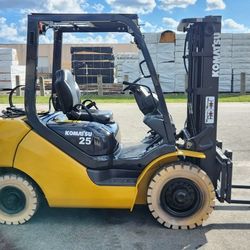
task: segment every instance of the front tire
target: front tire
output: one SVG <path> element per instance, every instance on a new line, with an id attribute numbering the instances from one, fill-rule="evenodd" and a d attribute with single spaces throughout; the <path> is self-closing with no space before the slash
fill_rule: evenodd
<path id="1" fill-rule="evenodd" d="M 25 178 L 20 175 L 14 174 L 7 174 L 0 176 L 0 224 L 22 224 L 26 222 L 34 215 L 38 208 L 39 202 L 38 193 L 33 183 L 29 180 Z"/>
<path id="2" fill-rule="evenodd" d="M 164 167 L 157 172 L 153 177 L 149 185 L 147 193 L 147 201 L 149 209 L 155 219 L 161 224 L 168 228 L 175 229 L 192 229 L 200 225 L 208 218 L 214 207 L 215 203 L 215 194 L 213 185 L 210 179 L 205 172 L 195 165 L 183 162 L 177 162 Z"/>

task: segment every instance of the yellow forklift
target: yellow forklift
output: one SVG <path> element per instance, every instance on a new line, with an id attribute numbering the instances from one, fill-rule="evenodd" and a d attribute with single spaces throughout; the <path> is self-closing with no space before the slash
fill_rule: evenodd
<path id="1" fill-rule="evenodd" d="M 178 30 L 186 32 L 183 60 L 188 74 L 187 101 L 187 119 L 184 127 L 178 134 L 168 111 L 158 77 L 138 24 L 138 16 L 133 14 L 30 14 L 28 18 L 25 99 L 25 110 L 16 108 L 11 101 L 0 120 L 0 223 L 5 224 L 23 224 L 34 215 L 43 200 L 51 207 L 128 209 L 132 211 L 135 205 L 147 205 L 154 218 L 165 227 L 173 229 L 192 229 L 202 224 L 213 210 L 216 198 L 221 202 L 249 203 L 249 201 L 239 201 L 231 200 L 231 187 L 246 188 L 245 186 L 232 186 L 232 153 L 228 151 L 222 152 L 222 143 L 216 140 L 217 118 L 221 17 L 217 16 L 185 19 L 180 22 Z M 141 77 L 132 82 L 124 82 L 125 88 L 133 93 L 138 107 L 144 116 L 143 121 L 149 128 L 152 133 L 136 146 L 121 147 L 118 124 L 113 118 L 112 111 L 98 109 L 94 101 L 82 101 L 79 87 L 72 72 L 61 68 L 63 34 L 69 32 L 77 33 L 90 32 L 126 32 L 132 35 L 145 60 L 140 63 Z M 37 69 L 39 37 L 46 34 L 48 29 L 52 29 L 54 33 L 53 74 L 51 99 L 54 109 L 46 113 L 38 113 L 36 107 Z M 154 88 L 154 92 L 142 82 L 144 78 L 151 78 Z M 149 74 L 145 75 L 145 66 Z"/>

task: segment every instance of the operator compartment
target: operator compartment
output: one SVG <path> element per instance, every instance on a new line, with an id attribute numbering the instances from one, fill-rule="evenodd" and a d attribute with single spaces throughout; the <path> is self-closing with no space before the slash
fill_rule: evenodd
<path id="1" fill-rule="evenodd" d="M 49 128 L 58 134 L 78 148 L 87 154 L 93 156 L 99 156 L 112 154 L 119 148 L 120 138 L 119 127 L 117 123 L 101 124 L 103 123 L 84 121 L 76 121 L 68 120 L 67 116 L 61 112 L 57 112 L 44 119 L 43 120 Z"/>
<path id="2" fill-rule="evenodd" d="M 55 85 L 56 93 L 59 103 L 59 109 L 63 112 L 57 112 L 48 118 L 44 119 L 43 120 L 49 128 L 61 136 L 85 153 L 92 156 L 112 155 L 119 146 L 120 138 L 118 124 L 113 121 L 113 115 L 111 111 L 105 110 L 99 110 L 94 102 L 90 100 L 86 100 L 82 103 L 80 98 L 81 94 L 78 84 L 76 83 L 72 74 L 69 70 L 58 70 L 56 73 L 56 78 Z M 86 105 L 86 101 L 90 101 L 90 104 Z"/>

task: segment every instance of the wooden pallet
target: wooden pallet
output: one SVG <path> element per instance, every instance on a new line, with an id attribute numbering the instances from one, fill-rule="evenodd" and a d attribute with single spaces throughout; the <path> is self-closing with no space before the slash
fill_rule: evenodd
<path id="1" fill-rule="evenodd" d="M 121 94 L 123 90 L 123 85 L 121 84 L 103 84 L 103 93 L 106 94 Z M 83 94 L 94 93 L 98 93 L 98 85 L 96 84 L 84 84 L 79 86 Z"/>

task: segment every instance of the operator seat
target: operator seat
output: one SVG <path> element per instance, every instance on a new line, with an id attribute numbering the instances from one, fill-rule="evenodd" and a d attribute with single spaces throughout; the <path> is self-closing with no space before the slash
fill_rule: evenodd
<path id="1" fill-rule="evenodd" d="M 59 102 L 62 112 L 67 115 L 67 117 L 71 120 L 93 121 L 98 122 L 104 124 L 110 123 L 112 121 L 113 115 L 112 111 L 93 109 L 88 108 L 81 104 L 80 95 L 80 90 L 78 84 L 76 83 L 72 74 L 69 70 L 58 70 L 56 73 L 55 89 Z"/>

